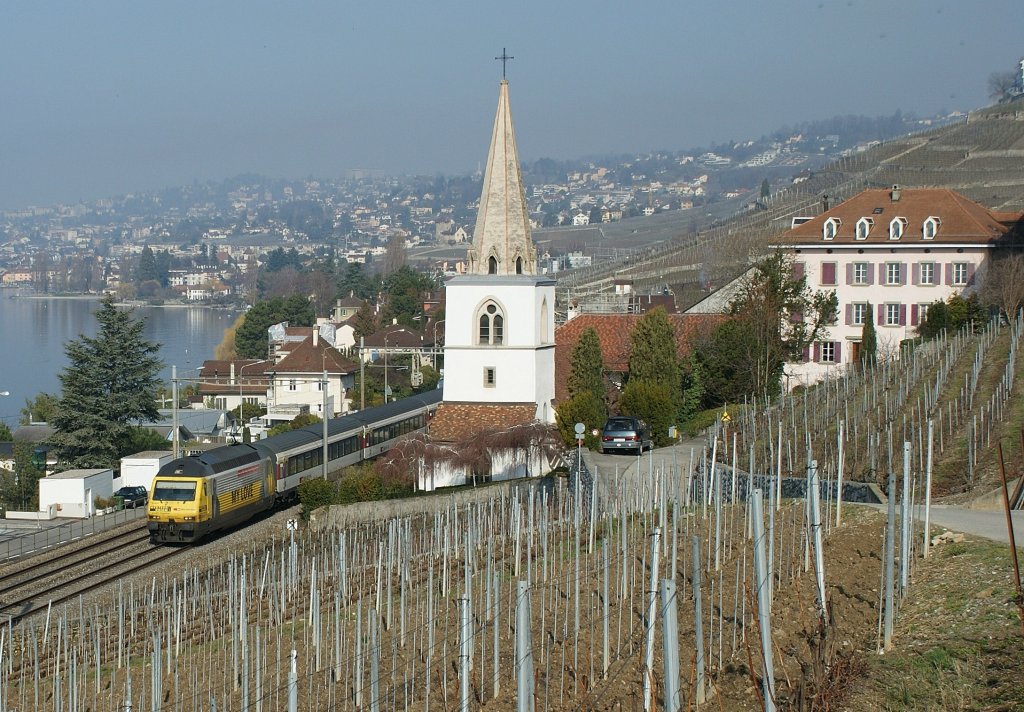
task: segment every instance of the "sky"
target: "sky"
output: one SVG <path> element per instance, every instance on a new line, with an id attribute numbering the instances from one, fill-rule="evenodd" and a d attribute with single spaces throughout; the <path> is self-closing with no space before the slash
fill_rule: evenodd
<path id="1" fill-rule="evenodd" d="M 880 115 L 900 110 L 920 115 L 985 106 L 990 73 L 1012 70 L 1023 53 L 1024 2 L 1017 0 L 840 0 L 609 2 L 605 0 L 423 1 L 401 0 L 172 0 L 4 0 L 0 21 L 0 210 L 100 198 L 255 172 L 273 178 L 336 177 L 346 168 L 377 168 L 393 174 L 468 174 L 485 160 L 501 75 L 499 56 L 506 47 L 512 106 L 521 160 L 554 159 L 687 148 L 760 136 L 784 125 L 841 114 Z"/>

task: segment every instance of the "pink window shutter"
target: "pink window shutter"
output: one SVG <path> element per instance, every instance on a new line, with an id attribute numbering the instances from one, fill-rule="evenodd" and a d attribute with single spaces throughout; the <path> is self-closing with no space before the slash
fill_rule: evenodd
<path id="1" fill-rule="evenodd" d="M 842 342 L 836 341 L 834 344 L 834 355 L 835 363 L 842 363 L 841 352 L 841 348 Z"/>
<path id="2" fill-rule="evenodd" d="M 821 358 L 821 346 L 820 342 L 815 342 L 813 346 L 814 351 L 813 352 L 815 362 L 820 362 Z"/>
<path id="3" fill-rule="evenodd" d="M 877 314 L 876 325 L 884 325 L 885 313 L 885 305 L 880 303 L 877 307 Z"/>
<path id="4" fill-rule="evenodd" d="M 899 306 L 899 326 L 906 326 L 907 307 L 904 303 Z"/>
<path id="5" fill-rule="evenodd" d="M 946 263 L 945 268 L 945 285 L 949 286 L 952 285 L 953 279 L 953 267 L 952 263 Z"/>
<path id="6" fill-rule="evenodd" d="M 848 326 L 853 324 L 853 305 L 848 303 L 845 307 L 845 324 Z"/>
<path id="7" fill-rule="evenodd" d="M 795 262 L 793 265 L 793 276 L 795 279 L 799 279 L 803 277 L 805 272 L 805 266 L 803 262 Z"/>
<path id="8" fill-rule="evenodd" d="M 919 322 L 919 306 L 916 304 L 911 304 L 911 326 L 917 326 Z"/>
<path id="9" fill-rule="evenodd" d="M 973 286 L 974 282 L 974 278 L 976 266 L 972 262 L 967 265 L 967 286 Z"/>
<path id="10" fill-rule="evenodd" d="M 846 284 L 853 284 L 853 273 L 854 267 L 852 263 L 848 263 L 846 266 Z"/>
<path id="11" fill-rule="evenodd" d="M 872 285 L 875 283 L 874 278 L 874 269 L 871 264 L 867 264 L 866 268 L 867 282 L 868 285 Z"/>
<path id="12" fill-rule="evenodd" d="M 907 281 L 907 263 L 899 263 L 899 284 L 902 286 L 906 285 Z"/>
<path id="13" fill-rule="evenodd" d="M 920 282 L 920 263 L 913 263 L 912 268 L 912 284 L 917 286 Z"/>

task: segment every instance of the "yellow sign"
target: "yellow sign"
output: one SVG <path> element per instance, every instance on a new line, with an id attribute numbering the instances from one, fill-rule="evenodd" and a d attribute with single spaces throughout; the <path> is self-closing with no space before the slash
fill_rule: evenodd
<path id="1" fill-rule="evenodd" d="M 731 417 L 728 412 L 727 410 L 723 410 L 722 418 L 722 422 L 727 423 L 731 421 Z"/>

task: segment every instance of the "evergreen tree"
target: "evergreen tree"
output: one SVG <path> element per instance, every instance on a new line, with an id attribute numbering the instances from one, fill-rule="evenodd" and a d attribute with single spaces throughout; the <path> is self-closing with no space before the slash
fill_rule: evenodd
<path id="1" fill-rule="evenodd" d="M 266 359 L 268 354 L 268 338 L 267 329 L 272 325 L 286 320 L 290 326 L 312 326 L 315 322 L 315 314 L 311 303 L 302 295 L 292 295 L 286 299 L 278 297 L 256 303 L 246 312 L 244 321 L 235 329 L 235 352 L 238 358 Z"/>
<path id="2" fill-rule="evenodd" d="M 619 401 L 620 410 L 623 415 L 639 417 L 649 425 L 652 438 L 656 445 L 661 446 L 669 443 L 668 430 L 670 426 L 677 423 L 680 398 L 678 392 L 673 392 L 666 384 L 653 381 L 632 379 L 626 384 Z"/>
<path id="3" fill-rule="evenodd" d="M 567 382 L 568 393 L 571 398 L 582 392 L 589 392 L 603 404 L 606 399 L 606 388 L 604 374 L 603 358 L 599 338 L 594 328 L 587 328 L 581 334 L 579 340 L 572 350 L 570 371 Z"/>
<path id="4" fill-rule="evenodd" d="M 558 430 L 567 446 L 576 446 L 575 423 L 582 422 L 586 427 L 584 443 L 586 447 L 593 449 L 599 446 L 598 438 L 591 433 L 595 428 L 600 429 L 604 424 L 606 417 L 606 412 L 603 404 L 588 391 L 582 391 L 559 403 L 556 409 L 556 419 Z"/>
<path id="5" fill-rule="evenodd" d="M 136 423 L 141 420 L 158 418 L 156 395 L 160 386 L 158 375 L 162 364 L 158 358 L 159 346 L 143 338 L 144 322 L 133 318 L 133 312 L 117 310 L 112 298 L 105 298 L 95 315 L 100 326 L 95 338 L 83 336 L 66 344 L 68 365 L 61 373 L 62 392 L 59 409 L 51 423 L 58 432 L 51 438 L 60 462 L 71 467 L 108 467 L 114 465 L 131 445 Z"/>
<path id="6" fill-rule="evenodd" d="M 22 425 L 28 425 L 32 423 L 50 423 L 59 409 L 59 398 L 51 393 L 39 392 L 34 398 L 25 400 L 25 405 L 20 411 L 19 423 Z"/>
<path id="7" fill-rule="evenodd" d="M 9 427 L 6 423 L 0 422 L 0 442 L 9 442 L 13 440 L 13 434 Z"/>
<path id="8" fill-rule="evenodd" d="M 770 186 L 769 182 L 767 178 L 764 178 L 761 184 L 760 191 L 760 199 L 764 200 L 770 197 Z"/>
<path id="9" fill-rule="evenodd" d="M 631 338 L 631 351 L 629 361 L 629 380 L 641 380 L 665 385 L 672 393 L 679 392 L 681 383 L 674 330 L 663 308 L 659 307 L 648 312 L 638 321 Z"/>
<path id="10" fill-rule="evenodd" d="M 376 332 L 377 328 L 376 316 L 368 302 L 365 301 L 353 317 L 353 322 L 354 334 L 356 338 L 368 336 Z"/>
<path id="11" fill-rule="evenodd" d="M 158 270 L 155 256 L 151 248 L 147 245 L 142 249 L 136 271 L 135 279 L 136 285 L 148 281 L 158 280 Z"/>
<path id="12" fill-rule="evenodd" d="M 33 447 L 31 443 L 23 441 L 14 443 L 14 463 L 13 470 L 0 469 L 0 499 L 7 509 L 30 511 L 38 509 L 38 481 L 44 474 L 34 462 L 33 457 Z"/>
<path id="13" fill-rule="evenodd" d="M 860 353 L 860 359 L 861 363 L 867 366 L 874 365 L 877 355 L 877 336 L 874 323 L 873 306 L 870 302 L 866 305 L 864 322 L 862 329 Z"/>

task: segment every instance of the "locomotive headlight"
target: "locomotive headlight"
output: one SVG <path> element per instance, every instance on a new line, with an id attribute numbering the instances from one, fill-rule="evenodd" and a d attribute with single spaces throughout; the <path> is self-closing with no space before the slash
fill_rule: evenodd
<path id="1" fill-rule="evenodd" d="M 195 517 L 187 516 L 185 517 L 183 517 L 183 521 L 190 522 L 195 520 Z"/>

